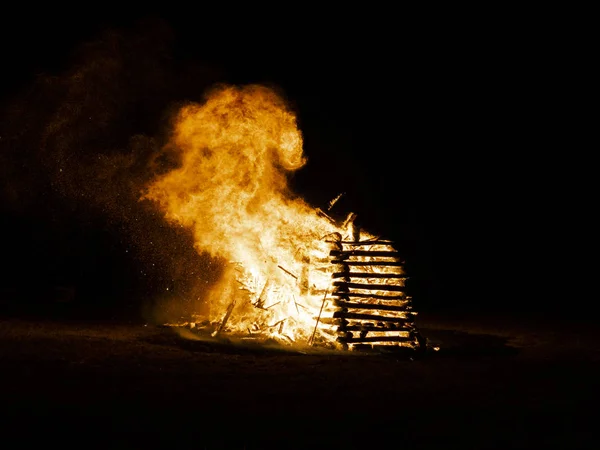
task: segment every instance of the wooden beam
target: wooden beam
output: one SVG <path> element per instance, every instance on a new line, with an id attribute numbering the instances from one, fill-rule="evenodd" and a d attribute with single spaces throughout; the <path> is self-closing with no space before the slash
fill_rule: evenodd
<path id="1" fill-rule="evenodd" d="M 226 312 L 223 318 L 217 328 L 212 334 L 213 338 L 219 335 L 224 328 L 227 323 L 234 308 L 236 304 L 236 299 L 234 298 L 230 303 L 227 308 Z"/>
<path id="2" fill-rule="evenodd" d="M 377 337 L 373 336 L 373 337 L 368 336 L 366 337 L 355 337 L 349 338 L 343 337 L 339 337 L 336 339 L 340 342 L 348 343 L 355 343 L 368 342 L 372 343 L 379 342 L 410 342 L 415 340 L 409 337 L 399 336 L 383 336 Z"/>
<path id="3" fill-rule="evenodd" d="M 395 241 L 385 240 L 366 240 L 362 241 L 341 241 L 342 245 L 343 244 L 354 246 L 358 246 L 379 245 L 393 245 Z"/>
<path id="4" fill-rule="evenodd" d="M 336 299 L 333 302 L 334 305 L 338 307 L 352 309 L 367 309 L 387 311 L 391 311 L 410 312 L 410 310 L 407 310 L 408 302 L 404 302 L 400 305 L 378 304 L 359 303 L 343 301 Z"/>
<path id="5" fill-rule="evenodd" d="M 372 299 L 392 301 L 399 300 L 404 300 L 408 297 L 404 294 L 398 295 L 386 295 L 378 294 L 364 293 L 346 292 L 334 291 L 331 296 L 343 299 L 348 300 L 352 297 L 357 298 L 368 298 Z"/>
<path id="6" fill-rule="evenodd" d="M 340 332 L 363 331 L 368 332 L 372 332 L 403 331 L 408 332 L 412 330 L 413 326 L 408 323 L 398 325 L 391 325 L 387 327 L 382 327 L 359 325 L 348 325 L 337 331 Z"/>
<path id="7" fill-rule="evenodd" d="M 335 250 L 330 250 L 330 256 L 339 257 L 343 258 L 346 257 L 358 256 L 379 257 L 393 257 L 397 258 L 401 256 L 399 252 L 395 251 L 380 251 L 358 250 L 349 250 L 345 251 Z"/>
<path id="8" fill-rule="evenodd" d="M 340 287 L 346 287 L 350 288 L 366 290 L 385 291 L 405 291 L 407 286 L 389 285 L 378 284 L 358 283 L 351 283 L 340 281 L 333 282 L 333 286 Z"/>
<path id="9" fill-rule="evenodd" d="M 390 322 L 399 323 L 408 322 L 412 322 L 415 320 L 412 318 L 406 318 L 386 316 L 367 314 L 347 312 L 333 312 L 333 318 L 356 320 L 371 320 L 377 322 Z"/>
<path id="10" fill-rule="evenodd" d="M 389 273 L 380 273 L 358 272 L 336 272 L 332 274 L 332 278 L 344 278 L 348 277 L 353 278 L 390 278 L 406 280 L 409 278 L 405 274 Z"/>
<path id="11" fill-rule="evenodd" d="M 339 259 L 337 260 L 331 260 L 330 263 L 333 264 L 338 264 L 352 266 L 381 266 L 400 267 L 404 266 L 405 263 L 401 261 L 357 261 L 343 260 Z"/>

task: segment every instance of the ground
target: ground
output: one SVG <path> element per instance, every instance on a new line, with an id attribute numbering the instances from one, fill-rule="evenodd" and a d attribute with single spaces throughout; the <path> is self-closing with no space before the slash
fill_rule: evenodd
<path id="1" fill-rule="evenodd" d="M 459 448 L 598 448 L 595 424 L 600 368 L 600 340 L 593 326 L 476 317 L 422 314 L 418 324 L 430 342 L 441 349 L 413 360 L 395 355 L 308 354 L 252 349 L 185 340 L 170 329 L 135 321 L 121 322 L 6 317 L 0 320 L 0 395 L 4 415 L 1 428 L 4 442 L 11 442 L 7 449 L 57 442 L 61 447 L 160 448 L 187 446 L 191 448 L 341 448 Z"/>

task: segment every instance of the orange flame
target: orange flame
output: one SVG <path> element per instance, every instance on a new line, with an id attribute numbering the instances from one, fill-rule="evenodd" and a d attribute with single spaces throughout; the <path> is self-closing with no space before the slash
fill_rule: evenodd
<path id="1" fill-rule="evenodd" d="M 302 167 L 306 161 L 303 153 L 301 133 L 298 129 L 295 116 L 286 106 L 284 100 L 273 91 L 263 86 L 252 85 L 244 87 L 223 86 L 211 92 L 203 104 L 192 104 L 182 108 L 177 116 L 171 143 L 181 152 L 181 166 L 156 180 L 143 197 L 156 201 L 164 211 L 168 221 L 193 229 L 196 250 L 227 259 L 233 264 L 210 298 L 210 319 L 225 321 L 230 329 L 246 332 L 271 329 L 273 333 L 293 341 L 310 336 L 323 302 L 323 297 L 331 282 L 331 274 L 324 269 L 308 271 L 307 263 L 327 265 L 328 247 L 319 239 L 341 229 L 301 199 L 293 196 L 288 187 L 286 174 Z"/>

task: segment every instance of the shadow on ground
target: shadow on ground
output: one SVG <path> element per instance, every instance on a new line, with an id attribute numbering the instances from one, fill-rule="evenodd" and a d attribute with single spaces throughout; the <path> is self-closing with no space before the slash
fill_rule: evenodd
<path id="1" fill-rule="evenodd" d="M 425 328 L 420 330 L 428 340 L 431 345 L 440 349 L 433 354 L 436 357 L 444 357 L 477 360 L 492 357 L 502 357 L 515 356 L 519 354 L 520 350 L 515 347 L 510 345 L 510 339 L 506 337 L 486 334 L 476 334 L 452 330 L 434 330 Z"/>

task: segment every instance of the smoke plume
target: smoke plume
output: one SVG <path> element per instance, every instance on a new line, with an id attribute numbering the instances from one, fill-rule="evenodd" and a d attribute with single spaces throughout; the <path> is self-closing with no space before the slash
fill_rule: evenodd
<path id="1" fill-rule="evenodd" d="M 180 163 L 178 154 L 167 145 L 171 116 L 187 99 L 196 98 L 223 76 L 221 70 L 204 64 L 173 63 L 173 35 L 168 26 L 160 21 L 143 21 L 130 29 L 105 31 L 99 38 L 76 49 L 70 68 L 63 73 L 39 75 L 33 84 L 2 105 L 0 127 L 0 208 L 6 218 L 7 230 L 14 235 L 8 252 L 16 262 L 14 271 L 6 275 L 6 283 L 33 277 L 50 284 L 74 284 L 83 295 L 125 296 L 125 300 L 137 304 L 133 297 L 152 297 L 165 305 L 164 309 L 177 316 L 197 307 L 196 300 L 201 299 L 204 287 L 215 281 L 220 269 L 218 261 L 195 251 L 190 233 L 187 229 L 170 227 L 152 202 L 140 201 L 142 189 L 154 178 L 173 169 Z M 98 263 L 99 255 L 112 254 L 105 264 Z"/>

